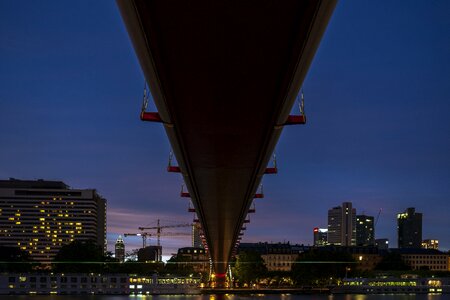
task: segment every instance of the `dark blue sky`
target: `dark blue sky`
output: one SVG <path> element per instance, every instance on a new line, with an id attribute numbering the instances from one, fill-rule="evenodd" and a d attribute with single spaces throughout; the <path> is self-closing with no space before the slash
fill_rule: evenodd
<path id="1" fill-rule="evenodd" d="M 312 227 L 326 227 L 327 209 L 351 200 L 359 213 L 375 215 L 383 208 L 376 230 L 376 236 L 389 238 L 392 246 L 396 246 L 396 214 L 411 206 L 423 213 L 423 238 L 438 238 L 442 249 L 450 249 L 450 67 L 450 0 L 431 1 L 340 1 L 331 20 L 304 84 L 308 122 L 307 126 L 286 128 L 276 149 L 280 173 L 263 179 L 266 198 L 257 202 L 257 213 L 253 216 L 243 241 L 285 241 L 312 244 Z M 144 78 L 114 1 L 0 1 L 0 178 L 36 179 L 40 178 L 63 180 L 74 188 L 95 188 L 108 199 L 108 221 L 111 243 L 119 233 L 135 231 L 138 226 L 154 224 L 158 217 L 165 223 L 188 222 L 193 218 L 187 212 L 187 203 L 178 197 L 182 178 L 165 172 L 170 146 L 161 125 L 139 122 L 139 116 Z M 189 238 L 163 239 L 166 255 L 173 251 L 174 247 L 189 245 Z M 128 238 L 129 248 L 135 247 L 139 241 Z"/>

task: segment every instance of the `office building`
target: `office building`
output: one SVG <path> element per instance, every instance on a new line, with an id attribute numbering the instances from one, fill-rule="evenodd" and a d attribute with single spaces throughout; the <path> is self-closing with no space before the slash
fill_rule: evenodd
<path id="1" fill-rule="evenodd" d="M 60 181 L 35 180 L 35 181 L 12 179 L 8 180 L 0 180 L 0 245 L 10 247 L 17 247 L 29 253 L 31 258 L 38 261 L 51 261 L 58 252 L 61 247 L 75 240 L 92 240 L 106 249 L 106 200 L 99 195 L 94 189 L 72 189 L 64 183 Z"/>
<path id="2" fill-rule="evenodd" d="M 346 246 L 351 246 L 356 244 L 356 209 L 352 208 L 352 202 L 344 202 L 342 206 L 334 207 L 328 211 L 328 244 Z"/>
<path id="3" fill-rule="evenodd" d="M 124 262 L 125 258 L 125 245 L 123 239 L 121 235 L 120 234 L 117 240 L 116 239 L 115 248 L 115 258 L 119 260 L 119 262 Z"/>
<path id="4" fill-rule="evenodd" d="M 398 248 L 421 248 L 422 240 L 422 213 L 417 213 L 414 208 L 408 208 L 405 212 L 397 214 L 397 221 L 398 243 Z"/>
<path id="5" fill-rule="evenodd" d="M 372 216 L 361 215 L 357 215 L 356 218 L 356 245 L 359 246 L 370 246 L 374 245 L 374 217 Z"/>
<path id="6" fill-rule="evenodd" d="M 426 239 L 422 241 L 422 248 L 427 249 L 433 249 L 438 250 L 439 246 L 439 241 L 436 239 Z"/>
<path id="7" fill-rule="evenodd" d="M 327 240 L 328 230 L 329 229 L 325 229 L 316 227 L 316 228 L 313 229 L 313 235 L 314 241 L 313 245 L 317 247 L 320 246 L 324 246 L 328 244 Z"/>

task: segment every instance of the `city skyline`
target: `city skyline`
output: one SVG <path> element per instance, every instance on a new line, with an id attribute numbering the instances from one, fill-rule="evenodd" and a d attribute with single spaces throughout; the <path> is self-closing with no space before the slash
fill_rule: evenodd
<path id="1" fill-rule="evenodd" d="M 448 40 L 449 21 L 445 13 L 450 7 L 448 1 L 421 2 L 410 5 L 392 3 L 385 7 L 378 3 L 341 1 L 337 6 L 303 85 L 308 123 L 304 126 L 285 128 L 277 148 L 279 174 L 263 178 L 265 199 L 256 199 L 256 214 L 252 214 L 242 242 L 268 241 L 312 244 L 312 228 L 327 226 L 327 210 L 344 202 L 352 202 L 358 213 L 375 216 L 382 207 L 375 238 L 388 238 L 392 247 L 396 241 L 396 214 L 412 206 L 423 214 L 423 239 L 439 239 L 440 249 L 450 249 L 450 222 L 446 215 L 450 205 L 450 106 Z M 191 222 L 192 214 L 187 212 L 188 202 L 179 196 L 182 177 L 165 172 L 170 146 L 162 126 L 139 121 L 144 78 L 115 3 L 107 1 L 73 3 L 70 11 L 64 3 L 49 1 L 21 6 L 12 2 L 0 2 L 0 32 L 3 41 L 0 50 L 1 69 L 0 94 L 0 178 L 62 180 L 74 188 L 96 188 L 108 201 L 108 244 L 111 251 L 118 235 L 155 223 L 158 218 L 166 222 Z M 165 237 L 163 247 L 173 249 L 191 244 L 189 236 L 173 239 Z M 140 245 L 139 239 L 126 239 L 127 250 Z"/>

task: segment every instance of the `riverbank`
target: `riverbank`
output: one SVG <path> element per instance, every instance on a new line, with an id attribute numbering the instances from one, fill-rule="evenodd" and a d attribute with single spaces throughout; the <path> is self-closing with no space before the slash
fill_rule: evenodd
<path id="1" fill-rule="evenodd" d="M 202 288 L 200 291 L 201 294 L 235 294 L 239 295 L 258 294 L 330 294 L 330 288 L 319 288 L 303 287 L 301 288 L 262 288 L 258 289 L 250 288 L 222 288 L 224 289 L 216 288 Z"/>

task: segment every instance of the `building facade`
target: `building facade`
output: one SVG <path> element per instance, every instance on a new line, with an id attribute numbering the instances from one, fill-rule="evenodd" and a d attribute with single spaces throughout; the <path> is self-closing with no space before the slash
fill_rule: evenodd
<path id="1" fill-rule="evenodd" d="M 417 213 L 414 208 L 408 208 L 405 212 L 397 214 L 397 221 L 398 243 L 398 248 L 421 248 L 422 238 L 422 213 Z"/>
<path id="2" fill-rule="evenodd" d="M 374 238 L 375 234 L 374 223 L 374 216 L 358 215 L 356 217 L 356 245 L 359 246 L 370 246 L 374 245 Z"/>
<path id="3" fill-rule="evenodd" d="M 44 262 L 52 260 L 62 246 L 76 240 L 92 240 L 106 249 L 106 200 L 99 195 L 94 189 L 71 189 L 64 183 L 60 181 L 50 181 L 40 180 L 32 181 L 11 179 L 9 180 L 0 180 L 0 242 L 2 246 L 17 247 L 29 253 L 30 257 L 35 260 Z"/>
<path id="4" fill-rule="evenodd" d="M 334 207 L 328 211 L 328 244 L 346 246 L 351 246 L 356 244 L 356 209 L 352 208 L 352 202 L 344 202 L 342 206 Z"/>
<path id="5" fill-rule="evenodd" d="M 245 251 L 250 251 L 259 253 L 264 261 L 268 271 L 291 271 L 292 265 L 299 256 L 299 252 L 294 245 L 290 245 L 289 243 L 241 243 L 239 246 L 238 252 Z"/>
<path id="6" fill-rule="evenodd" d="M 404 262 L 408 265 L 414 270 L 420 270 L 443 271 L 448 271 L 449 268 L 448 261 L 449 254 L 433 249 L 407 248 L 401 249 L 395 249 L 400 253 L 402 258 Z"/>
<path id="7" fill-rule="evenodd" d="M 313 235 L 314 241 L 313 245 L 317 247 L 322 246 L 324 246 L 328 244 L 327 235 L 328 237 L 328 229 L 325 229 L 316 227 L 316 228 L 313 229 Z"/>

